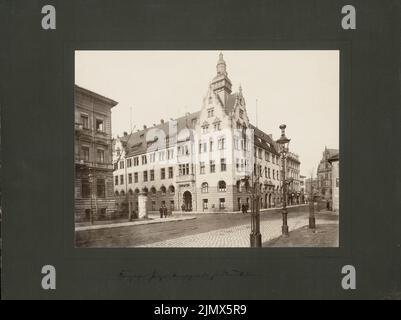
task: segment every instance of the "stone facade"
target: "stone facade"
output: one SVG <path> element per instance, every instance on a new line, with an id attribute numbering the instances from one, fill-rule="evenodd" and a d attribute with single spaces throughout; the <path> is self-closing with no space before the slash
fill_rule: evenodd
<path id="1" fill-rule="evenodd" d="M 117 104 L 115 101 L 75 85 L 75 200 L 75 222 L 89 221 L 92 213 L 94 220 L 111 219 L 116 210 L 114 195 L 112 158 L 111 131 L 111 108 Z"/>
<path id="2" fill-rule="evenodd" d="M 338 149 L 328 149 L 326 146 L 324 152 L 323 150 L 322 158 L 318 166 L 317 173 L 317 187 L 318 193 L 322 201 L 326 201 L 328 205 L 327 209 L 331 209 L 332 197 L 333 191 L 332 187 L 333 183 L 332 178 L 332 170 L 331 165 L 329 161 L 329 158 L 339 153 Z"/>
<path id="3" fill-rule="evenodd" d="M 199 112 L 188 113 L 182 117 L 166 122 L 162 120 L 158 125 L 129 133 L 117 138 L 114 142 L 113 162 L 114 166 L 114 191 L 120 212 L 127 211 L 127 203 L 131 202 L 133 211 L 138 211 L 137 197 L 141 191 L 148 195 L 147 208 L 150 212 L 157 211 L 163 203 L 171 210 L 207 212 L 239 211 L 242 204 L 251 202 L 249 189 L 245 187 L 247 180 L 258 184 L 261 195 L 261 208 L 277 206 L 281 202 L 280 157 L 273 137 L 252 125 L 248 118 L 245 99 L 240 86 L 237 92 L 232 93 L 232 86 L 222 54 L 220 54 L 216 68 L 217 73 L 210 83 Z"/>
<path id="4" fill-rule="evenodd" d="M 331 171 L 332 191 L 332 210 L 336 212 L 339 212 L 340 207 L 339 196 L 339 189 L 340 185 L 339 174 L 339 154 L 336 154 L 331 157 L 328 160 L 331 165 Z"/>

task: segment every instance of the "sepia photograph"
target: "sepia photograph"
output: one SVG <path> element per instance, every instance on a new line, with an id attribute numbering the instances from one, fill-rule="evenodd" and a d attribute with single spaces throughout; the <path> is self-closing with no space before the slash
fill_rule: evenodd
<path id="1" fill-rule="evenodd" d="M 294 247 L 338 247 L 340 206 L 339 191 L 339 50 L 222 50 L 141 51 L 75 50 L 75 127 L 74 134 L 75 156 L 75 246 L 81 248 L 163 248 Z"/>

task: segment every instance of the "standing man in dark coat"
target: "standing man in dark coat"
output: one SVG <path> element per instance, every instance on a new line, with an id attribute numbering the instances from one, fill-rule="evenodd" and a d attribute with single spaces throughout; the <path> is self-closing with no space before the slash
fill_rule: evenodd
<path id="1" fill-rule="evenodd" d="M 164 204 L 163 206 L 163 213 L 165 218 L 167 218 L 167 211 L 168 211 L 166 206 Z"/>
<path id="2" fill-rule="evenodd" d="M 161 206 L 159 210 L 160 214 L 160 218 L 163 218 L 163 207 Z"/>

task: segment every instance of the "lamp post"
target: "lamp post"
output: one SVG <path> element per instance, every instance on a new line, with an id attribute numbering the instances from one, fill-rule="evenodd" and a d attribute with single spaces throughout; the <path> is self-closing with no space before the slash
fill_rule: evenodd
<path id="1" fill-rule="evenodd" d="M 311 174 L 311 187 L 310 191 L 309 210 L 309 228 L 311 229 L 315 229 L 316 227 L 315 217 L 314 208 L 314 198 L 313 181 L 313 177 Z"/>
<path id="2" fill-rule="evenodd" d="M 93 203 L 94 195 L 94 185 L 93 187 L 94 179 L 93 174 L 89 172 L 88 177 L 90 187 L 91 201 L 90 218 L 90 222 L 92 226 L 94 223 Z"/>
<path id="3" fill-rule="evenodd" d="M 252 185 L 250 186 L 249 180 L 250 180 L 249 176 L 244 177 L 246 178 L 240 179 L 245 182 L 246 190 L 250 193 L 252 203 L 251 210 L 251 224 L 250 243 L 250 247 L 262 247 L 261 235 L 260 230 L 260 209 L 259 205 L 260 201 L 259 184 L 258 179 L 254 182 L 252 177 L 251 181 Z"/>
<path id="4" fill-rule="evenodd" d="M 282 166 L 283 196 L 282 219 L 282 234 L 286 236 L 290 235 L 289 234 L 289 230 L 287 222 L 287 186 L 288 182 L 286 178 L 286 157 L 289 150 L 289 145 L 290 139 L 289 139 L 285 136 L 285 132 L 286 126 L 285 124 L 281 125 L 280 126 L 281 132 L 281 136 L 277 141 L 277 142 L 280 146 L 280 152 L 282 160 Z"/>

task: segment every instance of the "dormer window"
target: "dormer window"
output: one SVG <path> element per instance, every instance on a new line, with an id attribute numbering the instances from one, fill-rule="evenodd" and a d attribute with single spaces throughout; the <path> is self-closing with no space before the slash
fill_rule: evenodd
<path id="1" fill-rule="evenodd" d="M 207 110 L 208 114 L 208 118 L 210 118 L 214 116 L 214 109 L 212 108 Z"/>
<path id="2" fill-rule="evenodd" d="M 244 110 L 242 109 L 240 109 L 239 112 L 239 116 L 242 120 L 244 115 Z"/>
<path id="3" fill-rule="evenodd" d="M 206 125 L 204 126 L 202 126 L 202 133 L 204 134 L 208 132 L 208 126 Z"/>
<path id="4" fill-rule="evenodd" d="M 220 122 L 216 122 L 215 124 L 214 122 L 214 130 L 216 131 L 220 131 L 221 129 Z"/>

